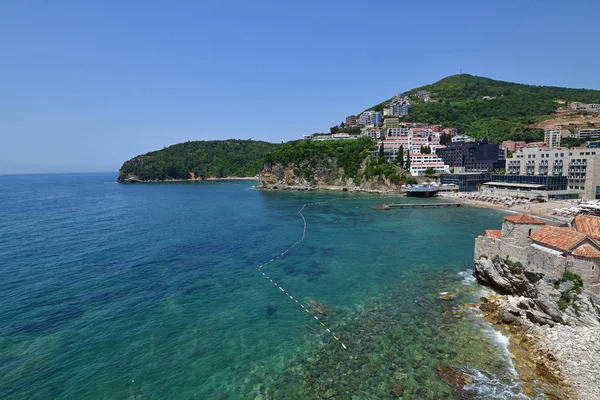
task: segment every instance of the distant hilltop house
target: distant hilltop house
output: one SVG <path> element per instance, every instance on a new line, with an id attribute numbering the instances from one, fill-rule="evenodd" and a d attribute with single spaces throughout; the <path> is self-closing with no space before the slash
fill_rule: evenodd
<path id="1" fill-rule="evenodd" d="M 588 104 L 577 102 L 572 102 L 568 104 L 570 108 L 575 110 L 579 112 L 600 113 L 600 104 Z"/>
<path id="2" fill-rule="evenodd" d="M 431 93 L 427 91 L 421 90 L 416 93 L 416 96 L 420 99 L 425 102 L 432 102 Z"/>
<path id="3" fill-rule="evenodd" d="M 570 137 L 577 138 L 595 138 L 600 137 L 600 128 L 585 128 L 583 129 L 578 129 L 578 130 L 571 133 Z"/>
<path id="4" fill-rule="evenodd" d="M 558 279 L 562 277 L 565 272 L 572 272 L 581 276 L 584 282 L 584 289 L 596 294 L 600 294 L 600 217 L 586 216 L 577 216 L 573 221 L 573 227 L 559 227 L 548 225 L 539 219 L 523 214 L 505 216 L 501 230 L 487 230 L 480 236 L 475 239 L 475 260 L 485 256 L 491 259 L 497 256 L 504 260 L 509 258 L 513 263 L 520 262 L 527 272 L 541 272 L 554 276 Z"/>

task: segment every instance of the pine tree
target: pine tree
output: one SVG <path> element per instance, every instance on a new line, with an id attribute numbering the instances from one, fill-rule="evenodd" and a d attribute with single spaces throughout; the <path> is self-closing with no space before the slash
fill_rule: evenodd
<path id="1" fill-rule="evenodd" d="M 411 165 L 410 156 L 410 151 L 407 155 L 407 157 L 405 167 L 406 170 L 410 170 L 410 163 Z"/>
<path id="2" fill-rule="evenodd" d="M 397 162 L 401 167 L 404 163 L 404 158 L 403 160 L 404 150 L 402 145 L 401 145 L 398 152 L 397 158 Z"/>
<path id="3" fill-rule="evenodd" d="M 384 158 L 384 145 L 382 140 L 380 143 L 380 144 L 378 156 L 380 158 Z"/>

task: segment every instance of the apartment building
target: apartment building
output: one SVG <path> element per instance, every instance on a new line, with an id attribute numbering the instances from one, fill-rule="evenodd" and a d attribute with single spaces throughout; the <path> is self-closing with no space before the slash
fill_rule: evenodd
<path id="1" fill-rule="evenodd" d="M 569 107 L 579 112 L 599 113 L 600 111 L 600 104 L 589 104 L 578 102 L 571 102 L 570 104 L 569 102 Z"/>
<path id="2" fill-rule="evenodd" d="M 585 129 L 580 129 L 571 135 L 571 137 L 580 138 L 591 138 L 600 137 L 600 128 L 589 128 Z"/>
<path id="3" fill-rule="evenodd" d="M 369 137 L 373 139 L 380 139 L 382 133 L 382 129 L 377 127 L 373 128 L 363 128 L 361 131 L 361 136 L 364 136 Z"/>
<path id="4" fill-rule="evenodd" d="M 403 99 L 394 101 L 390 104 L 391 112 L 392 115 L 403 116 L 408 114 L 410 110 L 410 102 L 408 99 L 404 98 Z"/>
<path id="5" fill-rule="evenodd" d="M 514 153 L 512 157 L 506 160 L 506 175 L 493 176 L 493 180 L 499 184 L 492 182 L 485 184 L 497 187 L 508 186 L 518 189 L 523 192 L 532 191 L 542 197 L 559 199 L 580 198 L 587 200 L 600 198 L 600 149 L 581 147 L 568 149 L 564 148 L 530 148 L 526 147 Z"/>
<path id="6" fill-rule="evenodd" d="M 455 142 L 443 148 L 439 148 L 436 152 L 440 158 L 457 172 L 485 172 L 489 173 L 499 169 L 505 168 L 505 150 L 499 145 L 490 143 L 486 138 L 477 143 L 473 142 Z"/>
<path id="7" fill-rule="evenodd" d="M 380 112 L 372 111 L 364 111 L 360 116 L 360 122 L 361 122 L 363 126 L 368 126 L 373 127 L 377 126 L 381 123 L 382 119 L 382 116 Z"/>
<path id="8" fill-rule="evenodd" d="M 396 128 L 400 127 L 400 122 L 398 117 L 388 117 L 383 120 L 383 124 L 382 126 L 384 133 L 388 134 L 387 133 L 389 129 Z"/>
<path id="9" fill-rule="evenodd" d="M 384 141 L 383 139 L 380 144 L 384 145 L 384 153 L 387 159 L 392 160 L 397 158 L 400 147 L 402 147 L 406 153 L 421 154 L 421 148 L 428 147 L 430 148 L 432 153 L 436 152 L 439 146 L 439 141 L 436 137 L 431 136 L 427 133 L 423 134 L 422 132 L 411 129 L 401 124 L 398 128 L 391 128 L 387 130 L 387 134 Z"/>
<path id="10" fill-rule="evenodd" d="M 549 127 L 545 129 L 544 139 L 544 143 L 549 147 L 551 148 L 560 147 L 561 141 L 561 130 L 562 132 L 561 126 L 557 126 L 553 127 Z"/>
<path id="11" fill-rule="evenodd" d="M 357 118 L 355 115 L 351 115 L 346 117 L 346 122 L 345 122 L 347 127 L 356 127 L 357 125 Z"/>

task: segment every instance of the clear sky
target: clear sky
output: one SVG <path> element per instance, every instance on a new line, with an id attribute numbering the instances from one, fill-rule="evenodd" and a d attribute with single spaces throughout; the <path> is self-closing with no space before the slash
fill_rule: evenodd
<path id="1" fill-rule="evenodd" d="M 123 161 L 133 156 L 183 141 L 235 138 L 250 138 L 277 142 L 300 138 L 303 134 L 325 131 L 345 118 L 401 92 L 461 72 L 522 83 L 600 89 L 600 60 L 598 24 L 600 1 L 400 1 L 378 2 L 352 1 L 141 1 L 30 1 L 0 0 L 0 173 L 117 171 Z"/>

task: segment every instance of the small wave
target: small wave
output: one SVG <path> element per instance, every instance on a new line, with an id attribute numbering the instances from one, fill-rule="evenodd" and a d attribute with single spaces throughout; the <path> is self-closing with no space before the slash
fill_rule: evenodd
<path id="1" fill-rule="evenodd" d="M 509 368 L 509 371 L 513 378 L 518 378 L 518 374 L 511 358 L 510 357 L 510 353 L 508 348 L 509 342 L 509 338 L 500 332 L 492 328 L 485 331 L 485 335 L 491 342 L 495 344 L 499 351 L 499 353 L 502 358 L 507 364 Z"/>
<path id="2" fill-rule="evenodd" d="M 522 383 L 517 379 L 515 379 L 496 377 L 475 369 L 470 368 L 465 371 L 473 380 L 473 383 L 464 387 L 464 389 L 474 392 L 478 398 L 495 400 L 518 399 L 530 399 L 529 397 L 522 393 L 520 385 Z"/>
<path id="3" fill-rule="evenodd" d="M 476 284 L 476 280 L 474 276 L 473 275 L 473 270 L 469 269 L 469 270 L 459 272 L 459 276 L 461 277 L 461 283 L 464 285 L 469 286 L 473 286 Z"/>

